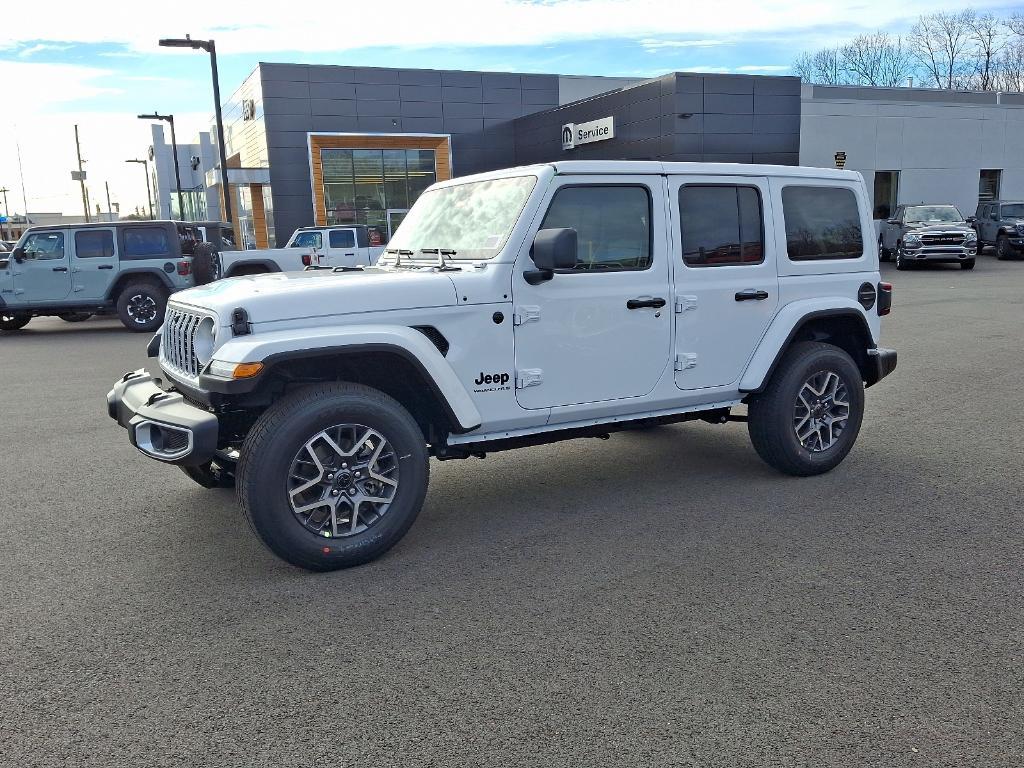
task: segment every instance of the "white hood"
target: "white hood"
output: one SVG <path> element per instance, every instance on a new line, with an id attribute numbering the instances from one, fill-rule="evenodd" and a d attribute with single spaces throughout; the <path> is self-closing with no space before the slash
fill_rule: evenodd
<path id="1" fill-rule="evenodd" d="M 361 271 L 333 272 L 327 270 L 266 274 L 229 278 L 176 293 L 169 299 L 172 304 L 191 306 L 215 312 L 223 325 L 229 324 L 231 313 L 236 307 L 244 308 L 254 324 L 302 318 L 403 309 L 450 306 L 458 303 L 454 282 L 446 274 L 424 270 L 417 270 L 369 268 Z"/>

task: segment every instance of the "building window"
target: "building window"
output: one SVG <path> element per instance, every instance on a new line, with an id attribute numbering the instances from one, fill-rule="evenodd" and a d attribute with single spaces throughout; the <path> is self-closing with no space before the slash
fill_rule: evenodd
<path id="1" fill-rule="evenodd" d="M 983 169 L 980 171 L 979 184 L 979 202 L 995 200 L 999 199 L 1001 180 L 1001 169 Z"/>
<path id="2" fill-rule="evenodd" d="M 389 231 L 389 218 L 393 223 L 396 213 L 409 209 L 420 194 L 436 181 L 436 160 L 434 150 L 409 149 L 323 149 L 320 154 L 328 226 L 362 224 L 368 227 L 371 239 L 386 243 Z"/>
<path id="3" fill-rule="evenodd" d="M 783 210 L 786 230 L 788 255 L 792 261 L 859 258 L 863 253 L 863 240 L 856 197 L 852 189 L 840 187 L 810 186 L 787 186 L 782 189 Z"/>
<path id="4" fill-rule="evenodd" d="M 760 194 L 756 187 L 721 185 L 687 185 L 680 188 L 679 201 L 684 264 L 691 267 L 733 265 L 762 263 L 764 256 L 762 216 Z"/>
<path id="5" fill-rule="evenodd" d="M 897 206 L 899 177 L 899 171 L 876 171 L 874 176 L 873 199 L 874 208 L 873 215 L 873 220 L 887 220 L 891 218 Z"/>
<path id="6" fill-rule="evenodd" d="M 540 228 L 574 228 L 577 232 L 577 261 L 574 271 L 623 271 L 648 269 L 651 263 L 650 195 L 646 187 L 636 186 L 589 186 L 564 187 L 555 194 Z"/>

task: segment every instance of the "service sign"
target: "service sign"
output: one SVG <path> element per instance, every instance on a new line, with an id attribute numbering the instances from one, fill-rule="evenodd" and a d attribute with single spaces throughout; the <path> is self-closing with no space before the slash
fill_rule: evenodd
<path id="1" fill-rule="evenodd" d="M 561 134 L 563 150 L 570 150 L 580 145 L 614 138 L 614 116 L 604 118 L 584 123 L 576 124 L 572 123 L 563 125 Z"/>

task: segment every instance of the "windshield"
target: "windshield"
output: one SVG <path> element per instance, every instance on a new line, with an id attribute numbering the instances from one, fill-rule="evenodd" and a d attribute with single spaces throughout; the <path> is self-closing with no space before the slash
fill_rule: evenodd
<path id="1" fill-rule="evenodd" d="M 533 175 L 473 182 L 429 190 L 421 195 L 404 219 L 388 245 L 388 251 L 404 250 L 417 254 L 423 249 L 442 249 L 455 252 L 451 258 L 480 259 L 491 258 L 501 250 L 520 215 L 537 181 Z"/>
<path id="2" fill-rule="evenodd" d="M 906 208 L 905 221 L 909 223 L 940 222 L 956 223 L 965 220 L 956 206 L 942 205 L 935 206 L 915 206 Z"/>
<path id="3" fill-rule="evenodd" d="M 1024 219 L 1024 203 L 1016 203 L 1001 206 L 1001 214 L 1002 218 L 1015 219 Z"/>

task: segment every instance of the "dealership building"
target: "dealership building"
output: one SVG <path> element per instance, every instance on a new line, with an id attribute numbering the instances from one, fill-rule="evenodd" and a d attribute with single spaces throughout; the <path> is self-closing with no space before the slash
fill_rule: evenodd
<path id="1" fill-rule="evenodd" d="M 299 225 L 367 224 L 372 237 L 386 242 L 420 192 L 436 181 L 498 168 L 563 159 L 633 159 L 834 166 L 839 158 L 864 175 L 879 221 L 900 202 L 952 202 L 970 215 L 980 200 L 1024 196 L 1024 95 L 903 88 L 895 89 L 802 85 L 798 78 L 674 72 L 650 79 L 260 63 L 223 106 L 229 186 L 240 241 L 254 247 L 280 246 Z M 186 212 L 198 219 L 218 216 L 222 189 L 211 137 L 204 133 L 186 150 L 189 196 Z M 169 215 L 173 183 L 170 149 L 154 130 L 153 154 L 160 215 Z"/>

